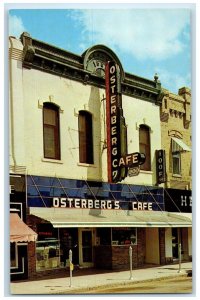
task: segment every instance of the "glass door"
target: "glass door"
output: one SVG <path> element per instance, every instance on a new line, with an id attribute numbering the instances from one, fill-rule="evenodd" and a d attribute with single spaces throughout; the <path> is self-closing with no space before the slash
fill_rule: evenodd
<path id="1" fill-rule="evenodd" d="M 80 265 L 84 266 L 89 267 L 93 266 L 93 234 L 92 229 L 82 229 L 81 227 L 79 234 L 79 259 Z"/>

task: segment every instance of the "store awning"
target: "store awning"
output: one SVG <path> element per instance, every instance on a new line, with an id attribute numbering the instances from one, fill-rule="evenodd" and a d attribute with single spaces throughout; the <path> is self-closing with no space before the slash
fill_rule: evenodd
<path id="1" fill-rule="evenodd" d="M 192 227 L 192 222 L 191 218 L 184 216 L 180 213 L 174 214 L 162 211 L 137 211 L 127 210 L 101 209 L 91 209 L 59 208 L 42 208 L 30 207 L 30 213 L 36 216 L 46 220 L 52 223 L 53 227 L 57 228 L 76 227 Z"/>
<path id="2" fill-rule="evenodd" d="M 17 213 L 10 213 L 10 242 L 27 242 L 36 241 L 37 237 L 37 234 L 29 227 L 24 223 Z"/>
<path id="3" fill-rule="evenodd" d="M 181 139 L 174 137 L 172 137 L 173 144 L 172 147 L 172 151 L 186 151 L 191 152 L 191 148 L 184 143 Z"/>

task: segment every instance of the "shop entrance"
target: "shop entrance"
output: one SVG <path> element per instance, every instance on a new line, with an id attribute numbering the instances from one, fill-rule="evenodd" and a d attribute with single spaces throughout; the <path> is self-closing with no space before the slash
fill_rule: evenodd
<path id="1" fill-rule="evenodd" d="M 11 245 L 10 249 L 11 249 L 10 257 L 11 271 L 11 280 L 20 280 L 27 279 L 28 277 L 28 261 L 27 256 L 28 258 L 27 249 L 27 245 L 23 243 L 13 243 L 9 244 Z"/>
<path id="2" fill-rule="evenodd" d="M 93 242 L 94 236 L 93 238 L 93 233 L 92 229 L 88 229 L 80 228 L 79 231 L 79 262 L 80 266 L 88 267 L 92 267 L 93 265 Z"/>
<path id="3" fill-rule="evenodd" d="M 78 255 L 79 251 L 78 246 L 78 229 L 76 228 L 60 228 L 59 230 L 60 242 L 60 246 L 61 262 L 61 266 L 67 266 L 69 263 L 69 252 L 71 249 L 72 253 L 72 260 L 74 265 L 78 265 L 79 263 L 79 259 Z"/>
<path id="4" fill-rule="evenodd" d="M 160 255 L 159 238 L 159 229 L 157 228 L 146 228 L 146 255 L 145 262 L 151 264 L 160 264 Z"/>

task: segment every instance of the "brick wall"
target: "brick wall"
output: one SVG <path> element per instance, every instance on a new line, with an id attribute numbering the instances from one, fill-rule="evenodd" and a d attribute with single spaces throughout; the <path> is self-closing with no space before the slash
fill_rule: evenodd
<path id="1" fill-rule="evenodd" d="M 165 254 L 165 228 L 159 228 L 159 239 L 160 255 L 160 264 L 163 265 L 166 263 Z"/>
<path id="2" fill-rule="evenodd" d="M 94 249 L 94 265 L 96 268 L 103 269 L 112 269 L 112 246 L 105 246 L 101 245 L 99 246 L 95 246 Z"/>
<path id="3" fill-rule="evenodd" d="M 192 132 L 191 127 L 191 94 L 190 90 L 186 88 L 179 89 L 179 95 L 173 94 L 166 90 L 163 90 L 163 97 L 161 109 L 161 139 L 162 147 L 166 152 L 166 162 L 167 182 L 166 187 L 170 188 L 185 189 L 188 187 L 190 190 L 192 186 L 191 169 L 191 152 L 187 152 L 181 153 L 181 176 L 177 176 L 173 175 L 172 170 L 171 140 L 171 136 L 181 137 L 184 143 L 190 147 L 191 147 L 191 136 Z"/>
<path id="4" fill-rule="evenodd" d="M 117 270 L 126 270 L 128 269 L 130 264 L 129 263 L 129 245 L 125 245 L 121 246 L 113 246 L 112 249 L 112 269 Z M 135 254 L 137 250 L 137 246 L 133 246 L 133 261 L 135 260 L 136 256 Z"/>
<path id="5" fill-rule="evenodd" d="M 129 253 L 129 249 L 130 245 L 117 245 L 113 246 L 96 246 L 94 249 L 95 254 L 94 258 L 95 262 L 95 267 L 103 269 L 124 270 L 129 270 L 130 266 Z M 132 264 L 133 268 L 135 268 L 143 266 L 145 262 L 145 229 L 143 228 L 139 228 L 137 234 L 137 245 L 132 245 Z"/>
<path id="6" fill-rule="evenodd" d="M 36 272 L 36 243 L 34 242 L 30 242 L 32 243 L 28 243 L 28 277 L 29 279 L 33 279 L 45 276 L 50 275 L 58 271 L 56 270 L 48 270 L 40 272 Z M 37 232 L 37 224 L 44 222 L 45 221 L 33 215 L 31 215 L 27 214 L 27 218 L 26 222 L 28 226 L 36 232 Z"/>
<path id="7" fill-rule="evenodd" d="M 28 245 L 28 278 L 30 279 L 35 277 L 36 275 L 36 247 L 35 242 L 29 242 Z"/>
<path id="8" fill-rule="evenodd" d="M 146 230 L 145 228 L 141 228 L 137 230 L 137 245 L 138 243 L 137 248 L 138 253 L 137 256 L 137 265 L 134 267 L 139 267 L 143 265 L 144 265 L 145 261 L 146 244 Z"/>

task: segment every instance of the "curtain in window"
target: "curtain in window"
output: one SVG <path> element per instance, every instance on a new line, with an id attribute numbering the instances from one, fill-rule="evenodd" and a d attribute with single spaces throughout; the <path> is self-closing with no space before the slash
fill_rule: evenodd
<path id="1" fill-rule="evenodd" d="M 149 127 L 145 125 L 140 125 L 139 134 L 139 145 L 140 153 L 144 153 L 146 155 L 146 159 L 144 164 L 141 165 L 141 170 L 146 170 L 150 171 L 151 169 L 151 161 L 150 144 L 150 134 Z"/>
<path id="2" fill-rule="evenodd" d="M 79 159 L 80 163 L 84 163 L 93 164 L 93 137 L 92 120 L 92 116 L 89 112 L 85 111 L 79 111 L 79 117 L 78 121 L 79 131 Z"/>

